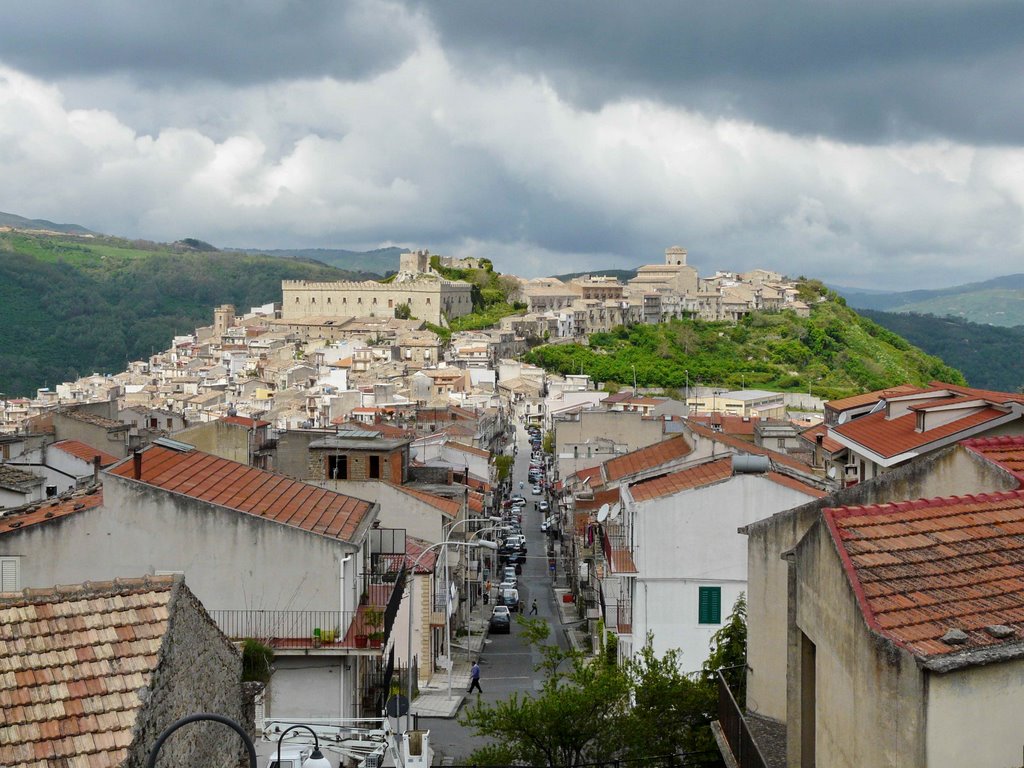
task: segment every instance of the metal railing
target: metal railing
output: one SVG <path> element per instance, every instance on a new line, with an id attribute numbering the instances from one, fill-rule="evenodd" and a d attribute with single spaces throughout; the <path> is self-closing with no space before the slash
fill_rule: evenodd
<path id="1" fill-rule="evenodd" d="M 260 640 L 274 647 L 345 647 L 354 644 L 351 637 L 346 638 L 359 612 L 353 611 L 289 611 L 267 610 L 216 610 L 208 612 L 224 634 L 233 639 L 252 638 Z"/>
<path id="2" fill-rule="evenodd" d="M 721 728 L 736 760 L 739 768 L 767 768 L 767 763 L 753 738 L 742 711 L 735 698 L 722 671 L 721 669 L 717 673 L 718 693 L 718 717 Z"/>

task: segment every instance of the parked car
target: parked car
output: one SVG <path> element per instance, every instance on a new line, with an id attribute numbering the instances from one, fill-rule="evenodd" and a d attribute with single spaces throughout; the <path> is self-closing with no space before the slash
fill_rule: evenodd
<path id="1" fill-rule="evenodd" d="M 500 633 L 509 634 L 511 625 L 511 613 L 508 605 L 496 605 L 493 610 L 489 622 L 489 631 L 493 633 Z"/>
<path id="2" fill-rule="evenodd" d="M 540 495 L 542 494 L 542 490 L 540 486 L 538 485 L 534 485 L 531 491 L 533 496 L 534 495 Z"/>
<path id="3" fill-rule="evenodd" d="M 499 605 L 507 606 L 511 612 L 517 612 L 520 608 L 519 594 L 516 588 L 499 587 L 498 601 Z"/>
<path id="4" fill-rule="evenodd" d="M 549 503 L 545 500 L 543 500 L 538 503 L 538 511 L 545 512 L 549 511 L 550 507 Z"/>
<path id="5" fill-rule="evenodd" d="M 516 495 L 512 496 L 510 500 L 514 506 L 516 503 L 526 504 L 526 499 L 521 495 Z"/>

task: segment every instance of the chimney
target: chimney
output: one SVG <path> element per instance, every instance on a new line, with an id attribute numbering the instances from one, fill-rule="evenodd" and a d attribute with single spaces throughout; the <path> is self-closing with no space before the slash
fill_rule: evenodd
<path id="1" fill-rule="evenodd" d="M 136 449 L 133 453 L 133 479 L 140 480 L 142 472 L 142 457 L 141 450 Z"/>
<path id="2" fill-rule="evenodd" d="M 95 455 L 92 460 L 93 468 L 93 480 L 94 484 L 99 484 L 99 475 L 101 460 L 99 455 Z"/>

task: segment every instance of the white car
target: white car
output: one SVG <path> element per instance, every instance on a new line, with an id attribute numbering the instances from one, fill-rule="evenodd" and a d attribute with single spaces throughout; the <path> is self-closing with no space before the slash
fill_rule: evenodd
<path id="1" fill-rule="evenodd" d="M 535 495 L 541 495 L 542 491 L 539 485 L 534 485 L 532 489 L 532 494 Z"/>

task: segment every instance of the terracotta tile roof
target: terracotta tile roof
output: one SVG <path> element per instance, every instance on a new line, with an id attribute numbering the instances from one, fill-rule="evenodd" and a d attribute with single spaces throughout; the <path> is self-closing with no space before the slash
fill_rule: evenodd
<path id="1" fill-rule="evenodd" d="M 23 529 L 37 524 L 64 517 L 74 513 L 96 508 L 102 504 L 103 499 L 102 490 L 98 490 L 91 493 L 79 494 L 35 503 L 13 510 L 6 511 L 0 518 L 0 535 Z"/>
<path id="2" fill-rule="evenodd" d="M 602 483 L 602 467 L 598 465 L 596 466 L 576 471 L 575 476 L 578 483 L 582 484 L 585 480 L 590 479 L 589 487 L 599 487 Z"/>
<path id="3" fill-rule="evenodd" d="M 828 428 L 823 422 L 802 431 L 799 436 L 812 445 L 816 445 L 817 435 L 824 435 L 822 446 L 827 453 L 834 454 L 840 451 L 845 450 L 845 446 L 828 436 Z"/>
<path id="4" fill-rule="evenodd" d="M 405 566 L 411 569 L 416 563 L 417 558 L 421 558 L 415 572 L 422 574 L 432 573 L 442 548 L 427 551 L 432 543 L 418 538 L 406 536 Z"/>
<path id="5" fill-rule="evenodd" d="M 489 458 L 491 454 L 486 450 L 463 444 L 458 442 L 451 441 L 447 443 L 447 447 L 473 455 Z"/>
<path id="6" fill-rule="evenodd" d="M 288 477 L 218 457 L 196 450 L 179 451 L 154 444 L 141 451 L 142 468 L 140 482 L 195 499 L 305 530 L 327 537 L 351 542 L 363 520 L 373 507 L 371 503 L 294 480 Z M 108 470 L 109 474 L 132 480 L 134 458 L 130 458 Z"/>
<path id="7" fill-rule="evenodd" d="M 961 443 L 969 450 L 1000 466 L 1010 472 L 1024 485 L 1024 436 L 999 436 L 965 440 Z"/>
<path id="8" fill-rule="evenodd" d="M 167 630 L 174 583 L 172 577 L 147 578 L 0 594 L 0 678 L 4 704 L 0 732 L 0 764 L 11 766 L 82 766 L 104 768 L 123 765 L 133 741 L 137 717 L 159 661 L 162 643 Z"/>
<path id="9" fill-rule="evenodd" d="M 833 410 L 838 412 L 871 404 L 879 401 L 888 395 L 900 395 L 928 391 L 928 389 L 907 385 L 900 385 L 891 388 L 874 391 L 840 399 L 827 401 L 824 405 Z"/>
<path id="10" fill-rule="evenodd" d="M 470 511 L 480 514 L 482 514 L 484 510 L 484 499 L 483 494 L 471 491 L 468 498 L 468 506 Z"/>
<path id="11" fill-rule="evenodd" d="M 957 433 L 1006 416 L 1007 412 L 987 407 L 971 413 L 961 418 L 922 432 L 917 431 L 917 415 L 909 413 L 887 421 L 885 412 L 867 415 L 844 424 L 831 427 L 832 434 L 837 434 L 885 458 L 890 458 L 945 438 L 955 437 Z"/>
<path id="12" fill-rule="evenodd" d="M 808 472 L 808 466 L 802 462 L 785 454 L 780 453 L 755 445 L 744 440 L 720 433 L 716 433 L 705 427 L 687 421 L 688 427 L 696 434 L 714 440 L 720 444 L 729 446 L 744 454 L 766 456 L 770 458 L 773 463 L 779 464 L 804 473 Z"/>
<path id="13" fill-rule="evenodd" d="M 689 443 L 683 436 L 679 435 L 609 460 L 603 464 L 603 470 L 606 481 L 611 482 L 621 478 L 660 466 L 687 455 L 693 450 Z"/>
<path id="14" fill-rule="evenodd" d="M 103 427 L 109 430 L 124 429 L 128 429 L 128 425 L 116 420 L 104 417 L 90 412 L 76 410 L 58 411 L 62 415 L 77 421 Z"/>
<path id="15" fill-rule="evenodd" d="M 773 482 L 804 494 L 818 498 L 822 498 L 828 495 L 825 491 L 805 483 L 793 477 L 775 472 L 769 472 L 764 474 L 765 477 Z"/>
<path id="16" fill-rule="evenodd" d="M 97 455 L 100 459 L 100 466 L 105 467 L 118 462 L 120 459 L 110 454 L 95 448 L 83 442 L 75 440 L 65 440 L 54 443 L 49 447 L 60 450 L 85 461 L 91 463 Z"/>
<path id="17" fill-rule="evenodd" d="M 869 627 L 919 656 L 929 657 L 1019 643 L 1024 631 L 1024 491 L 1007 492 L 823 510 L 824 517 Z M 968 638 L 964 644 L 946 644 L 941 638 L 951 629 L 963 630 Z M 1010 638 L 999 640 L 984 629 L 996 625 L 1005 625 L 1016 631 Z"/>
<path id="18" fill-rule="evenodd" d="M 641 481 L 630 486 L 630 492 L 636 501 L 645 501 L 672 495 L 681 491 L 707 485 L 727 479 L 732 476 L 732 460 L 728 458 L 712 461 L 655 478 Z"/>
<path id="19" fill-rule="evenodd" d="M 43 483 L 43 478 L 13 465 L 0 463 L 0 487 L 6 488 L 20 492 L 27 492 L 33 488 Z"/>
<path id="20" fill-rule="evenodd" d="M 941 382 L 932 381 L 931 386 L 937 388 L 945 389 L 969 398 L 978 398 L 987 400 L 993 403 L 1004 404 L 1013 402 L 1024 403 L 1024 394 L 980 389 L 957 385 L 948 384 Z"/>
<path id="21" fill-rule="evenodd" d="M 399 491 L 415 498 L 441 511 L 450 517 L 456 517 L 461 509 L 461 504 L 455 501 L 428 493 L 423 491 L 417 490 L 404 486 L 393 486 Z"/>
<path id="22" fill-rule="evenodd" d="M 249 429 L 270 426 L 270 422 L 241 416 L 227 416 L 220 419 L 220 421 L 245 427 Z"/>

